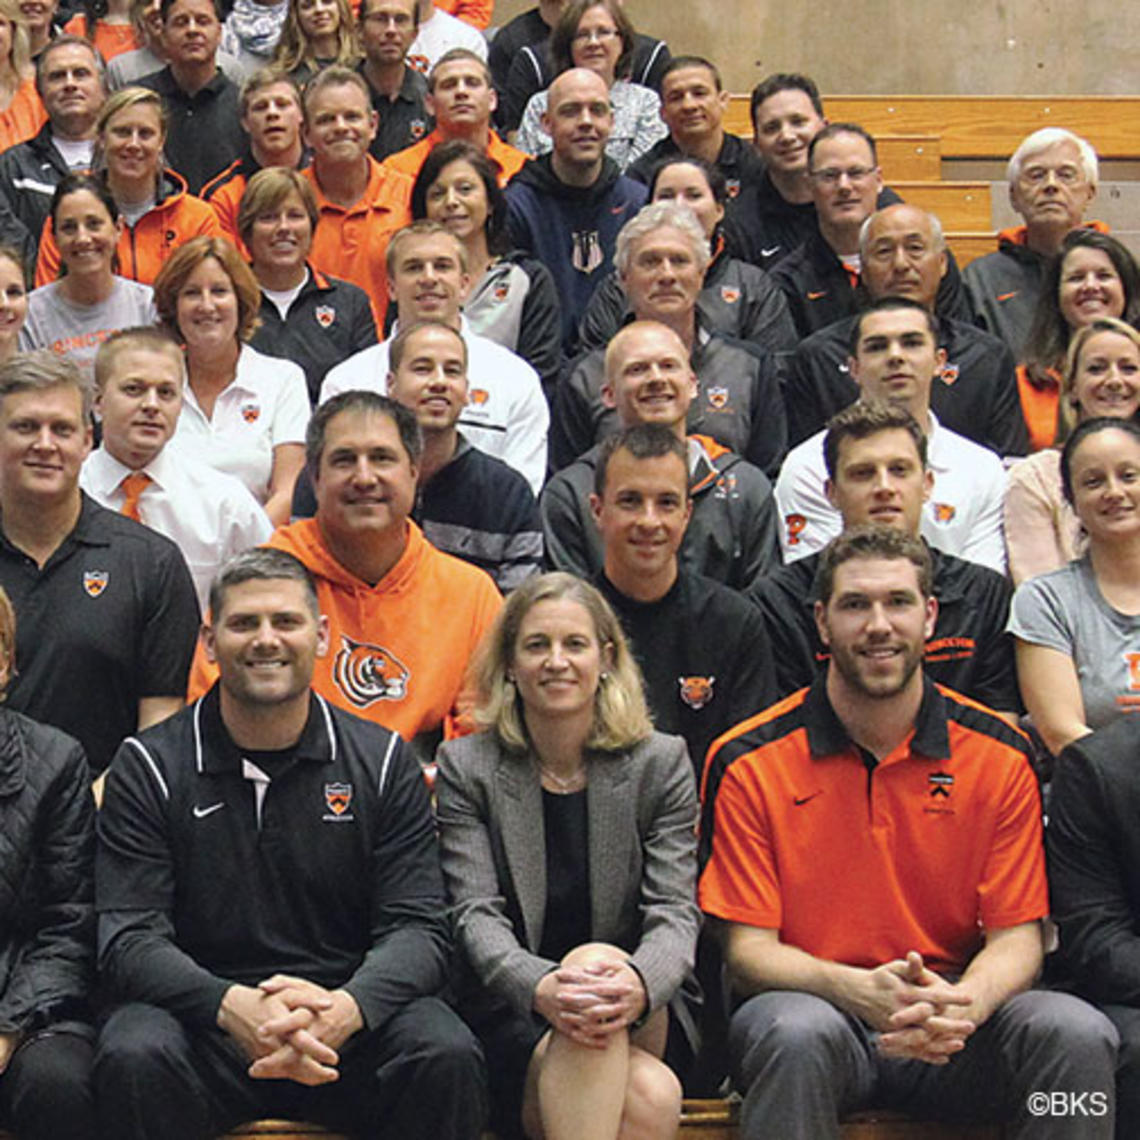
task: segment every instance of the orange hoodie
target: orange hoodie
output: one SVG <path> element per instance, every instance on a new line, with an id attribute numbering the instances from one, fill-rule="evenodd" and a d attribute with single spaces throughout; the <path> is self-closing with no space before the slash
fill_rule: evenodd
<path id="1" fill-rule="evenodd" d="M 462 734 L 456 720 L 465 671 L 471 654 L 495 618 L 503 600 L 486 572 L 434 548 L 410 520 L 407 548 L 390 572 L 373 587 L 356 577 L 336 561 L 325 546 L 316 519 L 307 519 L 278 528 L 266 545 L 291 552 L 306 565 L 316 578 L 320 610 L 330 621 L 329 653 L 317 661 L 312 688 L 335 705 L 396 731 L 409 741 L 419 734 L 435 732 L 442 724 L 446 737 Z M 190 677 L 190 700 L 202 695 L 217 678 L 217 669 L 206 660 L 200 643 Z"/>

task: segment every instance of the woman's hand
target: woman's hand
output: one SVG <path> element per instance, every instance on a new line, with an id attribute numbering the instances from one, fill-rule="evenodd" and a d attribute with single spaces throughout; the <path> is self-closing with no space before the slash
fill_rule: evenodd
<path id="1" fill-rule="evenodd" d="M 627 962 L 601 962 L 588 965 L 562 966 L 544 976 L 535 990 L 534 1007 L 557 1031 L 588 1047 L 605 1048 L 613 1034 L 627 1030 L 645 1011 L 648 999 L 640 976 Z"/>

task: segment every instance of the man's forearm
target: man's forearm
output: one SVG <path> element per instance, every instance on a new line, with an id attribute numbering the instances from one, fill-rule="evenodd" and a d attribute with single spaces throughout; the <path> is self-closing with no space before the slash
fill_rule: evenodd
<path id="1" fill-rule="evenodd" d="M 972 960 L 957 986 L 970 996 L 970 1005 L 957 1014 L 981 1026 L 1004 1001 L 1031 987 L 1040 971 L 1043 958 L 1043 944 L 1040 922 L 1032 922 L 989 933 L 984 947 Z"/>

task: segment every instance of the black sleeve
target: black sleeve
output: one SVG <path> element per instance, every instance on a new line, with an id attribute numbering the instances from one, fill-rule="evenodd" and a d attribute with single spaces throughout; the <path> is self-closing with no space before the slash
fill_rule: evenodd
<path id="1" fill-rule="evenodd" d="M 787 427 L 784 401 L 777 364 L 773 355 L 749 345 L 756 362 L 753 378 L 752 420 L 748 443 L 744 453 L 745 458 L 758 467 L 774 482 L 777 478 L 787 447 Z"/>
<path id="2" fill-rule="evenodd" d="M 349 286 L 352 291 L 348 294 L 351 299 L 349 330 L 352 354 L 379 343 L 374 314 L 368 296 L 363 290 L 353 286 Z"/>
<path id="3" fill-rule="evenodd" d="M 966 289 L 963 286 L 961 274 L 951 250 L 947 246 L 947 270 L 940 282 L 935 302 L 935 311 L 940 319 L 960 320 L 968 323 L 972 321 L 972 311 Z"/>
<path id="4" fill-rule="evenodd" d="M 1105 779 L 1105 773 L 1085 750 L 1086 737 L 1062 750 L 1053 781 L 1047 837 L 1048 866 L 1053 916 L 1059 925 L 1062 954 L 1079 985 L 1080 992 L 1091 999 L 1135 1006 L 1140 1004 L 1140 935 L 1137 931 L 1137 913 L 1130 898 L 1122 858 L 1137 852 L 1132 837 L 1121 833 L 1117 791 Z"/>
<path id="5" fill-rule="evenodd" d="M 784 294 L 767 273 L 753 266 L 747 266 L 754 272 L 743 274 L 744 287 L 742 300 L 745 310 L 739 335 L 743 339 L 756 344 L 777 356 L 793 352 L 800 340 Z"/>
<path id="6" fill-rule="evenodd" d="M 516 352 L 531 364 L 540 377 L 548 405 L 552 406 L 561 371 L 561 308 L 554 280 L 546 266 L 536 259 L 528 258 L 520 266 L 530 279 L 530 287 L 523 305 L 519 337 Z"/>
<path id="7" fill-rule="evenodd" d="M 1023 415 L 1016 377 L 1016 364 L 1012 351 L 1003 343 L 999 358 L 995 365 L 995 373 L 988 427 L 984 439 L 985 444 L 1002 456 L 1025 456 L 1029 450 L 1029 439 L 1027 426 Z"/>
<path id="8" fill-rule="evenodd" d="M 164 542 L 161 548 L 155 547 L 151 568 L 144 574 L 148 590 L 146 617 L 137 659 L 136 690 L 140 697 L 184 697 L 187 690 L 190 668 L 196 647 L 200 620 L 199 606 L 192 579 L 183 556 L 174 544 Z"/>
<path id="9" fill-rule="evenodd" d="M 627 300 L 615 270 L 600 282 L 593 294 L 579 323 L 578 338 L 581 351 L 588 351 L 608 345 L 610 339 L 618 332 L 627 309 Z"/>
<path id="10" fill-rule="evenodd" d="M 1013 586 L 1004 575 L 994 572 L 985 576 L 985 582 L 976 583 L 974 600 L 978 620 L 975 632 L 975 651 L 977 658 L 969 696 L 998 711 L 1020 713 L 1022 708 L 1016 673 L 1014 638 L 1006 631 Z"/>
<path id="11" fill-rule="evenodd" d="M 761 613 L 774 663 L 774 675 L 777 700 L 813 683 L 819 669 L 815 659 L 815 644 L 806 626 L 799 606 L 781 586 L 778 580 L 769 579 L 757 583 L 749 592 L 749 596 L 757 605 Z"/>
<path id="12" fill-rule="evenodd" d="M 742 612 L 738 636 L 736 640 L 737 652 L 732 656 L 734 673 L 728 724 L 736 725 L 773 704 L 780 696 L 777 686 L 773 647 L 769 640 L 762 615 L 754 606 L 744 606 Z M 700 766 L 703 772 L 704 756 Z"/>
<path id="13" fill-rule="evenodd" d="M 24 270 L 26 283 L 30 285 L 33 281 L 38 249 L 39 232 L 32 234 L 25 223 L 16 215 L 6 190 L 0 190 L 0 243 L 10 246 L 19 253 Z"/>
<path id="14" fill-rule="evenodd" d="M 858 398 L 858 386 L 848 375 L 833 370 L 824 353 L 814 350 L 813 338 L 801 343 L 785 364 L 789 446 L 793 448 L 824 428 L 829 419 Z"/>
<path id="15" fill-rule="evenodd" d="M 558 387 L 549 435 L 550 466 L 556 471 L 569 465 L 596 444 L 596 427 L 590 398 L 586 388 L 585 378 L 580 368 L 575 368 Z"/>
<path id="16" fill-rule="evenodd" d="M 512 62 L 500 103 L 499 120 L 506 132 L 517 131 L 527 104 L 532 96 L 547 85 L 543 59 L 545 48 L 540 45 L 525 47 L 519 51 Z"/>
<path id="17" fill-rule="evenodd" d="M 593 520 L 584 513 L 585 504 L 578 497 L 570 480 L 561 475 L 555 475 L 543 489 L 539 502 L 544 539 L 545 561 L 548 569 L 565 571 L 586 579 L 592 578 L 597 569 L 589 555 L 590 547 L 587 529 L 594 526 Z"/>
<path id="18" fill-rule="evenodd" d="M 739 465 L 733 469 L 738 478 L 739 500 L 729 500 L 729 506 L 736 518 L 736 531 L 740 536 L 740 549 L 730 580 L 725 583 L 738 591 L 747 592 L 752 585 L 780 568 L 782 563 L 779 541 L 779 514 L 772 486 L 767 477 L 760 470 Z"/>

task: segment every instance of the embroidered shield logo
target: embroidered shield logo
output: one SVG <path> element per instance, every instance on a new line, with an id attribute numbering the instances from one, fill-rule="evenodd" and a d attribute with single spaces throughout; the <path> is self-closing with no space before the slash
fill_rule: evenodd
<path id="1" fill-rule="evenodd" d="M 946 364 L 943 368 L 940 374 L 941 381 L 948 386 L 953 384 L 959 378 L 959 366 L 955 364 Z"/>
<path id="2" fill-rule="evenodd" d="M 350 805 L 353 793 L 352 783 L 333 783 L 324 785 L 325 802 L 327 807 L 334 815 L 341 816 L 347 811 Z"/>
<path id="3" fill-rule="evenodd" d="M 485 389 L 480 388 L 470 389 L 469 396 L 469 403 L 476 406 L 483 406 L 489 401 L 489 392 Z"/>
<path id="4" fill-rule="evenodd" d="M 727 406 L 729 395 L 727 388 L 722 386 L 715 386 L 707 389 L 708 402 L 715 410 L 722 410 Z"/>
<path id="5" fill-rule="evenodd" d="M 715 676 L 704 677 L 698 676 L 678 677 L 681 700 L 695 711 L 705 707 L 712 699 Z"/>
<path id="6" fill-rule="evenodd" d="M 741 187 L 740 179 L 726 179 L 726 190 L 727 196 L 730 200 L 738 197 Z"/>
<path id="7" fill-rule="evenodd" d="M 256 422 L 259 418 L 261 409 L 259 404 L 255 403 L 246 403 L 241 406 L 240 411 L 244 421 L 251 424 Z"/>
<path id="8" fill-rule="evenodd" d="M 411 121 L 409 125 L 409 133 L 413 141 L 419 141 L 427 134 L 427 123 L 423 120 L 417 119 Z"/>
<path id="9" fill-rule="evenodd" d="M 509 293 L 509 284 L 504 282 L 497 285 L 493 292 L 493 297 L 496 302 L 501 303 L 507 300 Z"/>
<path id="10" fill-rule="evenodd" d="M 109 582 L 109 572 L 89 570 L 84 572 L 83 579 L 83 586 L 86 593 L 93 598 L 100 596 L 106 588 Z"/>
<path id="11" fill-rule="evenodd" d="M 739 288 L 726 285 L 721 285 L 721 294 L 722 298 L 726 304 L 735 304 L 740 300 L 741 292 Z"/>
<path id="12" fill-rule="evenodd" d="M 323 305 L 315 307 L 314 314 L 317 322 L 322 328 L 327 329 L 333 324 L 336 315 L 334 306 Z"/>

